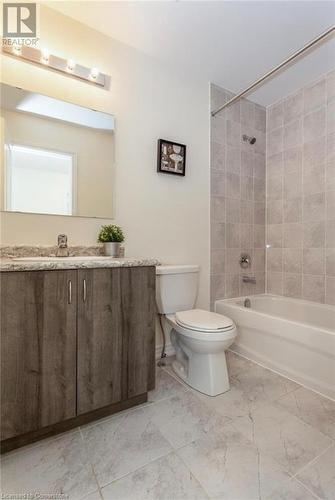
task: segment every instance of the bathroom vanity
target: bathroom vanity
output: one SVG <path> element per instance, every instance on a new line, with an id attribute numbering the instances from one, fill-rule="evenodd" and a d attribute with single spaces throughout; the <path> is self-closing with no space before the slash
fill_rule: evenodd
<path id="1" fill-rule="evenodd" d="M 2 451 L 6 451 L 147 401 L 147 392 L 155 387 L 155 266 L 157 262 L 153 260 L 111 259 L 95 259 L 85 262 L 62 259 L 58 262 L 19 262 L 12 259 L 1 263 L 1 354 L 2 360 L 1 387 Z"/>

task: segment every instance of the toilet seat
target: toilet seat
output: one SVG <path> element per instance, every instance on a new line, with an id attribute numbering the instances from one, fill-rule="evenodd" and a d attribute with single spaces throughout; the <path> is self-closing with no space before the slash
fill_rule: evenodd
<path id="1" fill-rule="evenodd" d="M 205 333 L 207 332 L 209 333 L 222 332 L 230 330 L 235 326 L 232 320 L 225 316 L 212 312 L 207 311 L 200 309 L 191 310 L 176 312 L 175 316 L 177 324 L 186 329 Z"/>

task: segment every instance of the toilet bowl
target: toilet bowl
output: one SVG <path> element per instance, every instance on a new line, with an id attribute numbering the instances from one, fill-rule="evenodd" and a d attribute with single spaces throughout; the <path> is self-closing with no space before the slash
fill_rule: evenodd
<path id="1" fill-rule="evenodd" d="M 233 343 L 236 336 L 236 327 L 231 319 L 219 314 L 199 309 L 191 309 L 194 305 L 196 298 L 198 266 L 159 266 L 156 271 L 157 278 L 156 295 L 158 310 L 165 320 L 164 325 L 165 334 L 169 335 L 176 354 L 176 359 L 173 363 L 172 367 L 177 376 L 193 388 L 207 395 L 214 396 L 227 391 L 230 387 L 225 354 L 225 350 Z M 190 309 L 185 309 L 186 305 Z"/>

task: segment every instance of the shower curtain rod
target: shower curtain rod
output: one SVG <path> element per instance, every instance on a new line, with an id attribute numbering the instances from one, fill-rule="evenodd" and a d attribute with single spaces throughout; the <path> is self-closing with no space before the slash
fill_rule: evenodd
<path id="1" fill-rule="evenodd" d="M 221 106 L 217 109 L 211 112 L 211 115 L 214 117 L 221 111 L 228 106 L 232 104 L 248 93 L 275 73 L 316 44 L 328 36 L 335 31 L 335 25 L 329 28 L 306 45 L 294 53 L 282 62 L 253 83 L 248 87 Z"/>

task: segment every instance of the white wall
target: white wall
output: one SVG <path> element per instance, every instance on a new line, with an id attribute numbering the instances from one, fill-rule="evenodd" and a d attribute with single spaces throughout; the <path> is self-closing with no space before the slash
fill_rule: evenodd
<path id="1" fill-rule="evenodd" d="M 176 74 L 169 68 L 131 48 L 117 42 L 46 7 L 41 7 L 41 46 L 47 47 L 52 53 L 71 58 L 87 66 L 94 66 L 112 76 L 111 90 L 107 91 L 27 63 L 2 55 L 2 78 L 5 83 L 18 86 L 114 114 L 116 118 L 115 145 L 116 174 L 115 179 L 115 221 L 122 225 L 126 234 L 126 254 L 132 256 L 153 256 L 170 263 L 198 263 L 201 267 L 199 305 L 206 308 L 209 304 L 209 87 L 206 81 L 189 80 L 187 75 Z M 95 242 L 99 226 L 106 220 L 10 214 L 2 214 L 1 244 L 55 244 L 58 232 L 68 233 L 70 244 L 91 244 Z M 187 144 L 187 165 L 185 178 L 156 173 L 156 146 L 158 138 L 164 138 Z"/>

